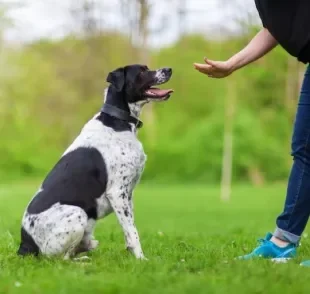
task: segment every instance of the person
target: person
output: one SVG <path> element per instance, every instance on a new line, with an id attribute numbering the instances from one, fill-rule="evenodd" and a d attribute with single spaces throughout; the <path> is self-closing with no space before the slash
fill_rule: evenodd
<path id="1" fill-rule="evenodd" d="M 263 27 L 246 47 L 226 61 L 216 61 L 205 58 L 205 63 L 194 63 L 195 69 L 211 78 L 225 78 L 237 70 L 257 60 L 265 55 L 278 45 L 301 62 L 308 65 L 304 77 L 295 119 L 291 145 L 293 162 L 288 182 L 285 204 L 283 211 L 276 219 L 276 228 L 273 234 L 268 233 L 265 238 L 260 240 L 260 245 L 250 253 L 238 258 L 247 260 L 256 257 L 270 258 L 274 261 L 286 261 L 296 256 L 301 236 L 305 228 L 310 215 L 310 68 L 309 64 L 310 58 L 310 19 L 308 15 L 310 8 L 310 0 L 287 0 L 283 1 L 255 0 L 255 4 L 262 23 Z M 310 267 L 310 260 L 300 264 Z"/>

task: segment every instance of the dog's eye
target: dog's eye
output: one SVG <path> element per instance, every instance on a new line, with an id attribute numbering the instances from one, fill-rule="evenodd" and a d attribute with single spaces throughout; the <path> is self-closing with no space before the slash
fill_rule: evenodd
<path id="1" fill-rule="evenodd" d="M 147 70 L 142 70 L 139 75 L 140 78 L 144 77 L 147 73 Z"/>

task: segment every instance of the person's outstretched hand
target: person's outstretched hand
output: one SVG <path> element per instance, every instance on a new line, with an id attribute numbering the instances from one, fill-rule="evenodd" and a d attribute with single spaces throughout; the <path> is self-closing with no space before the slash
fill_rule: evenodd
<path id="1" fill-rule="evenodd" d="M 223 78 L 229 76 L 233 71 L 233 69 L 231 65 L 228 61 L 215 61 L 204 58 L 205 64 L 195 63 L 194 64 L 195 69 L 204 74 L 208 75 L 208 77 L 215 78 Z"/>

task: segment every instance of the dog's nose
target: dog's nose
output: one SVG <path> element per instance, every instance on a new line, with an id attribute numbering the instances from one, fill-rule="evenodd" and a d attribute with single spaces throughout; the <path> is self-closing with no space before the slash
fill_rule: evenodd
<path id="1" fill-rule="evenodd" d="M 172 73 L 172 68 L 165 68 L 163 69 L 165 73 L 170 74 Z"/>

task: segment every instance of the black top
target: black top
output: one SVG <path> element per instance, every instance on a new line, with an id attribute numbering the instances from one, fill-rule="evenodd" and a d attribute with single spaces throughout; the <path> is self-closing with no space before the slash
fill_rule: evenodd
<path id="1" fill-rule="evenodd" d="M 254 0 L 264 27 L 268 30 L 283 48 L 291 55 L 297 57 L 299 61 L 306 63 L 310 62 L 310 0 Z"/>

